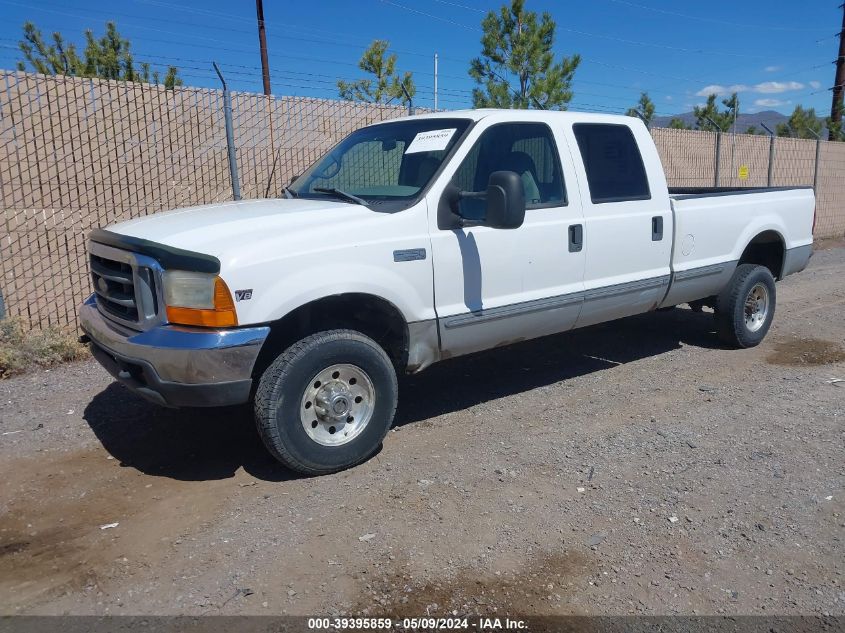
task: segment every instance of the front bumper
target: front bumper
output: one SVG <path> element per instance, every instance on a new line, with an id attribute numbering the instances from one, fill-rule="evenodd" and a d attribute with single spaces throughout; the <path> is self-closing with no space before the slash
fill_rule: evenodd
<path id="1" fill-rule="evenodd" d="M 244 403 L 249 399 L 252 386 L 252 371 L 262 345 L 271 329 L 265 326 L 215 330 L 168 325 L 160 325 L 141 333 L 112 323 L 100 313 L 92 295 L 82 306 L 80 312 L 81 327 L 89 339 L 92 353 L 98 362 L 116 379 L 140 395 L 160 405 L 173 407 L 200 406 L 221 406 Z"/>

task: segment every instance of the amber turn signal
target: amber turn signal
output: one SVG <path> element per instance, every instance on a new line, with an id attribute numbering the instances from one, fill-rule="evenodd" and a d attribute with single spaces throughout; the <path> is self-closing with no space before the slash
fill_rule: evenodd
<path id="1" fill-rule="evenodd" d="M 232 296 L 226 284 L 220 277 L 216 277 L 214 283 L 214 308 L 208 309 L 167 306 L 167 318 L 170 323 L 184 325 L 189 325 L 205 327 L 232 327 L 238 324 L 236 311 Z"/>

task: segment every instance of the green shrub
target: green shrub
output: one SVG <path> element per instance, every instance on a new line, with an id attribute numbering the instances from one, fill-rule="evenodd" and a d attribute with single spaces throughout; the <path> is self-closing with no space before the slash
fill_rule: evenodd
<path id="1" fill-rule="evenodd" d="M 11 317 L 0 321 L 0 378 L 24 372 L 35 367 L 50 367 L 62 362 L 77 360 L 87 356 L 87 348 L 78 341 L 78 336 L 60 328 L 50 327 L 40 330 L 32 330 L 22 319 Z"/>

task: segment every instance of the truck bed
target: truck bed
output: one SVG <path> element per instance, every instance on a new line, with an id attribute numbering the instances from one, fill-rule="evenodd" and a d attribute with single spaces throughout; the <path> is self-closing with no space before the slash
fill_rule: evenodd
<path id="1" fill-rule="evenodd" d="M 671 264 L 673 280 L 664 305 L 674 305 L 714 294 L 726 285 L 746 246 L 755 238 L 780 242 L 785 250 L 783 271 L 774 271 L 776 277 L 793 272 L 791 262 L 805 260 L 811 250 L 815 198 L 811 187 L 785 187 L 759 188 L 746 187 L 742 188 L 669 188 L 670 198 L 674 219 L 674 245 Z"/>

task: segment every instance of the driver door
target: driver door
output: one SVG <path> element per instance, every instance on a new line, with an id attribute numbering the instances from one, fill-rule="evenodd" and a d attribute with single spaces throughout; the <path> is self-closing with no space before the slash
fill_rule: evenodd
<path id="1" fill-rule="evenodd" d="M 463 146 L 458 151 L 433 191 L 436 196 L 429 208 L 434 272 L 434 293 L 443 357 L 454 356 L 567 330 L 575 324 L 581 309 L 585 260 L 583 249 L 583 215 L 578 196 L 567 196 L 567 185 L 576 183 L 572 161 L 564 137 L 546 124 L 535 121 L 495 122 L 496 117 L 488 117 L 478 123 Z M 495 229 L 481 225 L 456 229 L 438 228 L 435 208 L 446 185 L 452 184 L 464 191 L 484 191 L 491 172 L 500 170 L 515 171 L 522 180 L 526 196 L 525 224 L 516 229 Z M 459 214 L 466 219 L 483 221 L 486 205 L 483 199 L 464 198 L 459 203 Z"/>

